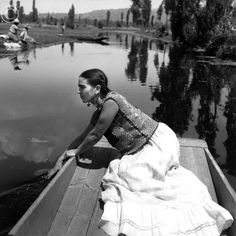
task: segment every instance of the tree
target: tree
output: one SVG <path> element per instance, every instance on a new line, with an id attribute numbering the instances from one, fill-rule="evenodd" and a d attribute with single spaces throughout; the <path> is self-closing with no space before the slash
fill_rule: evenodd
<path id="1" fill-rule="evenodd" d="M 106 25 L 109 26 L 109 23 L 111 14 L 109 10 L 108 9 L 107 14 Z"/>
<path id="2" fill-rule="evenodd" d="M 22 6 L 20 6 L 19 15 L 19 20 L 22 22 L 24 19 L 24 7 Z"/>
<path id="3" fill-rule="evenodd" d="M 97 24 L 97 19 L 94 19 L 94 25 L 96 28 Z"/>
<path id="4" fill-rule="evenodd" d="M 129 26 L 129 22 L 130 10 L 127 11 L 126 20 L 126 26 L 128 27 Z"/>
<path id="5" fill-rule="evenodd" d="M 165 0 L 165 9 L 167 14 L 171 10 L 171 24 L 172 36 L 173 40 L 178 40 L 186 44 L 194 45 L 192 44 L 204 45 L 213 37 L 214 37 L 217 31 L 223 34 L 227 34 L 227 30 L 231 27 L 226 26 L 231 24 L 228 21 L 228 17 L 231 7 L 232 0 L 206 0 L 206 4 L 202 5 L 199 0 Z"/>
<path id="6" fill-rule="evenodd" d="M 38 18 L 38 11 L 36 7 L 35 6 L 35 0 L 33 0 L 32 11 L 32 20 L 33 22 L 37 22 Z"/>
<path id="7" fill-rule="evenodd" d="M 14 9 L 14 5 L 13 0 L 10 0 L 9 4 L 8 13 L 8 18 L 10 21 L 14 20 L 15 14 Z"/>
<path id="8" fill-rule="evenodd" d="M 104 25 L 102 20 L 99 20 L 97 24 L 97 27 L 101 29 L 102 29 Z"/>
<path id="9" fill-rule="evenodd" d="M 74 29 L 74 25 L 75 13 L 75 9 L 73 3 L 68 13 L 68 17 L 67 26 L 71 28 L 72 29 Z"/>
<path id="10" fill-rule="evenodd" d="M 151 23 L 151 27 L 155 26 L 154 25 L 154 15 L 152 15 L 150 25 Z"/>
<path id="11" fill-rule="evenodd" d="M 151 0 L 143 0 L 142 9 L 142 16 L 145 28 L 146 27 L 150 26 L 149 25 L 151 10 Z"/>
<path id="12" fill-rule="evenodd" d="M 133 18 L 133 22 L 136 26 L 138 23 L 138 21 L 141 16 L 141 4 L 139 0 L 132 0 L 132 2 L 133 2 L 131 7 L 130 10 L 132 12 Z"/>
<path id="13" fill-rule="evenodd" d="M 121 14 L 121 25 L 123 25 L 124 13 L 123 11 Z"/>
<path id="14" fill-rule="evenodd" d="M 16 8 L 19 13 L 20 7 L 20 1 L 18 0 L 16 3 Z"/>
<path id="15" fill-rule="evenodd" d="M 51 24 L 50 21 L 50 14 L 48 12 L 46 19 L 46 24 L 50 25 Z"/>
<path id="16" fill-rule="evenodd" d="M 24 14 L 24 10 L 23 6 L 20 5 L 20 1 L 18 0 L 16 3 L 16 8 L 18 12 L 18 17 L 20 22 L 24 21 L 23 20 Z"/>
<path id="17" fill-rule="evenodd" d="M 161 4 L 158 9 L 157 12 L 157 17 L 160 22 L 163 12 L 163 4 Z"/>

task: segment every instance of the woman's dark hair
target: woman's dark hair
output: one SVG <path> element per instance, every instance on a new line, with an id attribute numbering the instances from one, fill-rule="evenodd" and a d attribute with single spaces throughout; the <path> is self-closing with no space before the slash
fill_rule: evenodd
<path id="1" fill-rule="evenodd" d="M 101 96 L 104 97 L 108 94 L 107 93 L 111 91 L 108 87 L 108 81 L 107 77 L 104 72 L 99 69 L 90 69 L 85 71 L 79 76 L 85 78 L 86 78 L 89 84 L 95 87 L 96 85 L 100 85 L 101 87 Z"/>

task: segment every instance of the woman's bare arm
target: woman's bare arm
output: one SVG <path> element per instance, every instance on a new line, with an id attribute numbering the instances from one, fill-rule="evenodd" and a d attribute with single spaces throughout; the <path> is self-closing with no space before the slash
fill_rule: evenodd
<path id="1" fill-rule="evenodd" d="M 78 154 L 82 154 L 83 153 L 99 141 L 107 130 L 111 124 L 119 109 L 119 108 L 116 102 L 112 100 L 109 100 L 104 103 L 103 108 L 95 126 L 94 127 L 88 134 L 76 150 L 77 155 Z"/>
<path id="2" fill-rule="evenodd" d="M 67 150 L 75 149 L 78 148 L 78 147 L 86 137 L 89 133 L 94 127 L 91 123 L 90 123 L 82 133 L 83 134 L 81 134 L 74 140 L 73 141 L 68 147 Z"/>

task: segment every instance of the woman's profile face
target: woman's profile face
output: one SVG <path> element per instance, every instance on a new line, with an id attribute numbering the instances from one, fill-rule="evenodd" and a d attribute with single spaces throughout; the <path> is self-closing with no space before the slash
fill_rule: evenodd
<path id="1" fill-rule="evenodd" d="M 91 85 L 89 84 L 87 79 L 82 77 L 79 77 L 78 87 L 79 87 L 78 93 L 80 96 L 83 102 L 85 103 L 92 102 L 90 101 L 94 98 L 95 92 L 95 88 Z"/>

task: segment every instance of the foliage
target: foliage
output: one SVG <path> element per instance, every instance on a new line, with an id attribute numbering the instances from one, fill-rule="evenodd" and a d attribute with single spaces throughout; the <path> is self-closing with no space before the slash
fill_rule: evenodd
<path id="1" fill-rule="evenodd" d="M 111 13 L 108 9 L 107 14 L 106 25 L 109 26 L 110 17 L 111 15 Z"/>
<path id="2" fill-rule="evenodd" d="M 121 25 L 123 25 L 124 13 L 123 11 L 121 14 Z"/>
<path id="3" fill-rule="evenodd" d="M 97 19 L 94 19 L 94 25 L 96 28 L 97 24 Z"/>
<path id="4" fill-rule="evenodd" d="M 118 28 L 122 27 L 121 22 L 118 20 L 117 19 L 116 26 Z"/>
<path id="5" fill-rule="evenodd" d="M 68 13 L 67 26 L 72 29 L 74 29 L 74 25 L 75 15 L 75 9 L 73 3 Z"/>
<path id="6" fill-rule="evenodd" d="M 230 26 L 230 21 L 229 16 L 232 0 L 165 0 L 165 7 L 166 13 L 171 12 L 171 24 L 172 36 L 173 40 L 177 40 L 186 44 L 193 45 L 203 45 L 213 38 L 219 33 L 223 34 L 228 33 Z"/>
<path id="7" fill-rule="evenodd" d="M 140 11 L 141 7 L 141 4 L 139 0 L 132 0 L 132 2 L 133 2 L 131 7 L 130 10 L 132 12 L 133 18 L 133 23 L 137 25 L 138 23 L 138 21 L 141 16 L 141 9 Z"/>
<path id="8" fill-rule="evenodd" d="M 104 24 L 102 20 L 99 20 L 97 24 L 97 27 L 101 29 L 104 27 Z"/>
<path id="9" fill-rule="evenodd" d="M 32 20 L 33 22 L 37 22 L 38 18 L 38 11 L 36 7 L 35 6 L 35 0 L 33 0 L 32 11 Z"/>
<path id="10" fill-rule="evenodd" d="M 131 7 L 130 10 L 132 12 L 133 16 L 133 23 L 137 25 L 141 25 L 147 27 L 149 26 L 150 17 L 151 13 L 151 0 L 132 0 L 132 2 L 133 2 Z"/>
<path id="11" fill-rule="evenodd" d="M 128 27 L 129 26 L 129 22 L 130 10 L 127 11 L 126 20 L 126 26 Z"/>
<path id="12" fill-rule="evenodd" d="M 150 24 L 152 28 L 154 25 L 154 15 L 152 15 Z"/>
<path id="13" fill-rule="evenodd" d="M 20 1 L 18 0 L 16 3 L 16 8 L 18 12 L 19 16 L 20 17 L 18 17 L 20 22 L 22 22 L 24 17 L 24 10 L 23 6 L 20 5 Z"/>
<path id="14" fill-rule="evenodd" d="M 157 12 L 157 16 L 158 20 L 161 20 L 161 17 L 163 13 L 163 4 L 161 4 L 158 9 Z"/>
<path id="15" fill-rule="evenodd" d="M 13 20 L 15 17 L 14 9 L 14 5 L 13 0 L 10 0 L 9 5 L 10 6 L 8 10 L 8 19 Z"/>
<path id="16" fill-rule="evenodd" d="M 151 0 L 143 0 L 142 9 L 142 16 L 144 20 L 144 26 L 146 27 L 150 26 L 149 25 L 151 10 Z"/>

